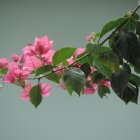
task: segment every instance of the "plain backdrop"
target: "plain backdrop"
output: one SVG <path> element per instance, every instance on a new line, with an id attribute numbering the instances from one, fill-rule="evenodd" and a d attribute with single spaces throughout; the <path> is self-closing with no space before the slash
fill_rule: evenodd
<path id="1" fill-rule="evenodd" d="M 97 93 L 88 96 L 84 95 L 79 98 L 75 93 L 73 96 L 69 96 L 67 92 L 61 89 L 56 84 L 52 84 L 51 94 L 49 98 L 44 98 L 42 104 L 36 110 L 31 103 L 19 99 L 19 96 L 22 89 L 18 88 L 14 85 L 5 85 L 5 88 L 0 90 L 0 140 L 133 140 L 138 140 L 140 137 L 140 104 L 137 105 L 130 103 L 126 106 L 124 102 L 117 97 L 112 90 L 109 98 L 100 99 Z M 122 16 L 137 6 L 137 0 L 63 0 L 0 0 L 0 57 L 8 57 L 9 59 L 12 53 L 20 54 L 22 48 L 26 46 L 29 43 L 33 43 L 35 37 L 41 37 L 45 35 L 48 35 L 50 39 L 54 40 L 54 44 L 53 48 L 57 49 L 71 45 L 75 47 L 85 47 L 86 43 L 85 37 L 93 31 L 95 32 L 99 32 L 104 24 L 109 21 Z"/>

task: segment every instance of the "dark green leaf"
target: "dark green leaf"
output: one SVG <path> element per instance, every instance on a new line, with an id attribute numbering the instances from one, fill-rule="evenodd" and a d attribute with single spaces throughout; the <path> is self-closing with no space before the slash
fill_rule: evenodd
<path id="1" fill-rule="evenodd" d="M 134 67 L 134 71 L 138 74 L 140 74 L 140 70 L 138 68 Z"/>
<path id="2" fill-rule="evenodd" d="M 101 32 L 100 38 L 101 38 L 107 33 L 113 29 L 118 27 L 120 25 L 129 18 L 125 17 L 122 17 L 124 18 L 120 18 L 116 20 L 111 21 L 104 25 Z"/>
<path id="3" fill-rule="evenodd" d="M 137 85 L 134 81 L 130 80 L 132 81 L 129 81 L 128 85 L 124 91 L 123 93 L 118 95 L 127 105 L 129 103 L 127 102 L 132 102 L 137 104 L 138 100 L 138 94 L 139 90 Z"/>
<path id="4" fill-rule="evenodd" d="M 68 47 L 60 49 L 57 51 L 56 52 L 53 56 L 52 61 L 53 59 L 53 64 L 56 65 L 60 64 L 62 62 L 71 57 L 74 52 L 75 52 L 76 48 Z"/>
<path id="5" fill-rule="evenodd" d="M 69 88 L 73 90 L 80 96 L 80 94 L 83 89 L 85 84 L 85 80 L 86 80 L 84 72 L 79 68 L 75 67 L 71 67 L 69 68 L 64 70 L 63 78 L 63 82 L 64 82 L 66 88 Z"/>
<path id="6" fill-rule="evenodd" d="M 87 63 L 83 63 L 85 64 L 81 65 L 80 69 L 84 72 L 86 77 L 88 77 L 90 75 L 91 71 L 90 65 Z"/>
<path id="7" fill-rule="evenodd" d="M 105 97 L 107 93 L 110 93 L 110 90 L 107 86 L 103 85 L 98 85 L 98 94 L 102 99 L 104 95 Z"/>
<path id="8" fill-rule="evenodd" d="M 132 73 L 130 76 L 130 79 L 136 82 L 139 87 L 140 85 L 140 77 L 139 76 Z"/>
<path id="9" fill-rule="evenodd" d="M 136 34 L 140 36 L 140 21 L 137 21 L 136 30 Z"/>
<path id="10" fill-rule="evenodd" d="M 112 46 L 113 49 L 119 57 L 126 59 L 126 60 L 135 66 L 140 69 L 140 45 L 139 45 L 137 36 L 132 32 L 125 31 L 121 31 L 117 34 L 116 35 L 116 36 L 113 41 Z"/>
<path id="11" fill-rule="evenodd" d="M 33 87 L 32 88 L 29 93 L 30 101 L 33 105 L 37 108 L 40 103 L 41 103 L 42 99 L 41 90 L 39 85 L 37 85 Z"/>
<path id="12" fill-rule="evenodd" d="M 45 65 L 41 67 L 36 70 L 35 74 L 36 76 L 43 75 L 47 74 L 49 71 L 54 70 L 52 69 L 56 66 L 49 65 Z"/>
<path id="13" fill-rule="evenodd" d="M 124 65 L 123 68 L 122 66 L 118 72 L 116 72 L 112 73 L 111 78 L 111 86 L 114 91 L 118 96 L 123 95 L 123 93 L 126 88 L 128 84 L 129 76 L 130 75 L 126 67 Z"/>
<path id="14" fill-rule="evenodd" d="M 58 74 L 54 73 L 52 73 L 46 76 L 45 77 L 50 80 L 54 82 L 59 83 L 59 78 Z"/>
<path id="15" fill-rule="evenodd" d="M 139 16 L 136 12 L 132 17 L 136 20 L 139 20 Z"/>
<path id="16" fill-rule="evenodd" d="M 103 79 L 106 77 L 104 76 L 100 73 L 101 72 L 95 71 L 92 76 L 92 79 L 94 83 L 98 83 Z"/>

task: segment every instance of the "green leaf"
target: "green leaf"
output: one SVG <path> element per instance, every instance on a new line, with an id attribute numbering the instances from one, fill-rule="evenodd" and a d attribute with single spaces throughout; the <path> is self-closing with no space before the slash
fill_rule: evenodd
<path id="1" fill-rule="evenodd" d="M 80 96 L 80 94 L 84 87 L 86 78 L 85 77 L 85 73 L 79 68 L 75 67 L 72 67 L 68 68 L 64 70 L 63 79 L 64 84 L 66 88 L 69 88 L 73 90 Z"/>
<path id="2" fill-rule="evenodd" d="M 119 69 L 119 60 L 117 56 L 112 52 L 105 52 L 107 53 L 97 54 L 93 54 L 94 59 L 93 60 L 94 65 L 95 65 L 99 72 L 100 70 L 101 74 L 105 76 L 106 77 L 110 78 L 113 71 L 118 71 Z"/>
<path id="3" fill-rule="evenodd" d="M 84 72 L 86 77 L 88 77 L 90 75 L 91 71 L 90 65 L 87 63 L 83 63 L 85 64 L 81 65 L 80 69 Z"/>
<path id="4" fill-rule="evenodd" d="M 36 70 L 35 75 L 38 76 L 47 74 L 49 71 L 54 70 L 52 69 L 56 67 L 55 66 L 49 65 L 45 65 L 41 67 Z"/>
<path id="5" fill-rule="evenodd" d="M 0 76 L 1 76 L 5 75 L 8 71 L 8 68 L 4 68 L 6 69 L 0 69 Z"/>
<path id="6" fill-rule="evenodd" d="M 101 33 L 100 38 L 101 38 L 107 33 L 113 29 L 118 27 L 120 25 L 129 18 L 124 17 L 122 18 L 121 18 L 111 21 L 104 25 L 101 31 Z"/>
<path id="7" fill-rule="evenodd" d="M 98 83 L 103 79 L 106 77 L 104 76 L 100 73 L 101 72 L 95 71 L 92 76 L 92 79 L 94 83 Z"/>
<path id="8" fill-rule="evenodd" d="M 140 77 L 132 73 L 130 76 L 130 79 L 136 82 L 139 87 L 140 87 Z"/>
<path id="9" fill-rule="evenodd" d="M 93 34 L 93 36 L 91 38 L 92 42 L 96 42 L 96 40 L 100 37 L 101 33 L 100 32 Z"/>
<path id="10" fill-rule="evenodd" d="M 96 45 L 96 44 L 89 43 L 86 47 L 87 51 L 90 53 L 96 54 L 96 53 L 100 54 L 101 53 L 111 52 L 113 50 L 111 48 L 100 45 Z"/>
<path id="11" fill-rule="evenodd" d="M 136 19 L 135 21 L 134 17 L 131 17 L 128 21 L 122 28 L 123 30 L 134 31 L 136 30 Z"/>
<path id="12" fill-rule="evenodd" d="M 74 52 L 75 52 L 76 48 L 68 47 L 60 49 L 57 51 L 56 52 L 53 57 L 52 60 L 53 60 L 53 64 L 56 65 L 60 64 L 62 62 L 71 57 Z"/>
<path id="13" fill-rule="evenodd" d="M 54 73 L 50 73 L 52 74 L 47 74 L 49 75 L 45 76 L 47 79 L 57 83 L 59 83 L 59 78 L 58 74 Z"/>
<path id="14" fill-rule="evenodd" d="M 78 61 L 79 64 L 83 64 L 87 62 L 88 62 L 88 57 L 86 57 Z M 83 53 L 79 55 L 75 58 L 74 59 L 75 61 L 80 58 L 86 55 L 88 53 L 86 52 Z"/>
<path id="15" fill-rule="evenodd" d="M 40 103 L 41 103 L 42 99 L 41 90 L 39 85 L 35 85 L 37 86 L 32 87 L 29 93 L 30 101 L 33 105 L 37 108 Z"/>
<path id="16" fill-rule="evenodd" d="M 103 98 L 103 96 L 107 96 L 105 95 L 110 93 L 110 89 L 106 86 L 104 85 L 98 85 L 98 95 L 102 98 Z"/>

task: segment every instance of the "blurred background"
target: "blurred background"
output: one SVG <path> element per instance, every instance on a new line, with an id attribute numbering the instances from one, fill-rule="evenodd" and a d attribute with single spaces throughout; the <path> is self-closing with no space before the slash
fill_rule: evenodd
<path id="1" fill-rule="evenodd" d="M 36 110 L 32 104 L 28 102 L 19 99 L 19 95 L 22 90 L 13 85 L 5 85 L 5 88 L 0 90 L 0 140 L 133 140 L 138 140 L 140 136 L 140 104 L 137 105 L 130 103 L 126 106 L 124 102 L 120 99 L 112 91 L 109 98 L 100 99 L 97 94 L 87 96 L 85 95 L 79 97 L 75 94 L 71 98 L 66 91 L 60 89 L 58 85 L 52 83 L 52 88 L 50 98 L 44 98 L 42 104 Z M 35 37 L 41 37 L 45 35 L 48 35 L 50 39 L 54 40 L 54 49 L 57 49 L 71 45 L 75 47 L 85 47 L 86 43 L 85 37 L 93 31 L 95 32 L 99 32 L 104 24 L 109 21 L 122 16 L 129 11 L 133 9 L 137 6 L 137 0 L 76 0 L 10 0 L 0 0 L 0 58 L 5 57 L 9 58 L 12 53 L 20 54 L 22 48 L 26 46 L 29 43 L 33 43 Z"/>

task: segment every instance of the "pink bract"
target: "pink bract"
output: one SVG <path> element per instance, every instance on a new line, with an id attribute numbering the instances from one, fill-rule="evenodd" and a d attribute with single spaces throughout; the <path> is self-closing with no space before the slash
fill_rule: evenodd
<path id="1" fill-rule="evenodd" d="M 81 54 L 85 52 L 85 48 L 77 48 L 75 52 L 74 52 L 72 56 L 75 57 L 76 57 Z"/>
<path id="2" fill-rule="evenodd" d="M 35 54 L 35 47 L 31 44 L 29 44 L 24 48 L 22 50 L 23 55 L 32 56 L 36 55 Z"/>
<path id="3" fill-rule="evenodd" d="M 16 54 L 12 54 L 11 57 L 14 62 L 18 62 L 20 57 Z"/>
<path id="4" fill-rule="evenodd" d="M 53 41 L 50 41 L 48 37 L 46 36 L 45 36 L 41 38 L 37 38 L 36 36 L 34 45 L 35 49 L 35 54 L 37 55 L 41 55 L 47 53 L 52 46 L 53 45 Z"/>
<path id="5" fill-rule="evenodd" d="M 89 42 L 93 39 L 92 38 L 95 34 L 93 31 L 90 35 L 86 36 L 86 41 Z"/>
<path id="6" fill-rule="evenodd" d="M 47 98 L 50 94 L 51 86 L 49 83 L 40 83 L 41 92 L 42 96 L 47 96 Z"/>
<path id="7" fill-rule="evenodd" d="M 7 67 L 8 63 L 8 59 L 6 58 L 1 58 L 0 61 L 0 69 L 3 69 Z"/>
<path id="8" fill-rule="evenodd" d="M 29 96 L 28 96 L 30 91 L 32 87 L 32 85 L 31 84 L 27 84 L 24 89 L 22 93 L 21 93 L 19 98 L 22 99 L 27 100 L 25 101 L 29 101 L 30 100 Z"/>
<path id="9" fill-rule="evenodd" d="M 25 59 L 25 67 L 29 67 L 33 69 L 31 70 L 34 70 L 40 67 L 41 65 L 42 67 L 42 62 L 34 56 L 27 56 Z"/>
<path id="10" fill-rule="evenodd" d="M 98 82 L 98 85 L 104 85 L 108 87 L 108 89 L 111 85 L 110 82 L 105 80 L 101 80 L 99 84 Z"/>
<path id="11" fill-rule="evenodd" d="M 52 58 L 55 53 L 55 50 L 50 50 L 45 54 L 44 54 L 41 56 L 44 63 L 50 65 L 52 64 Z"/>

